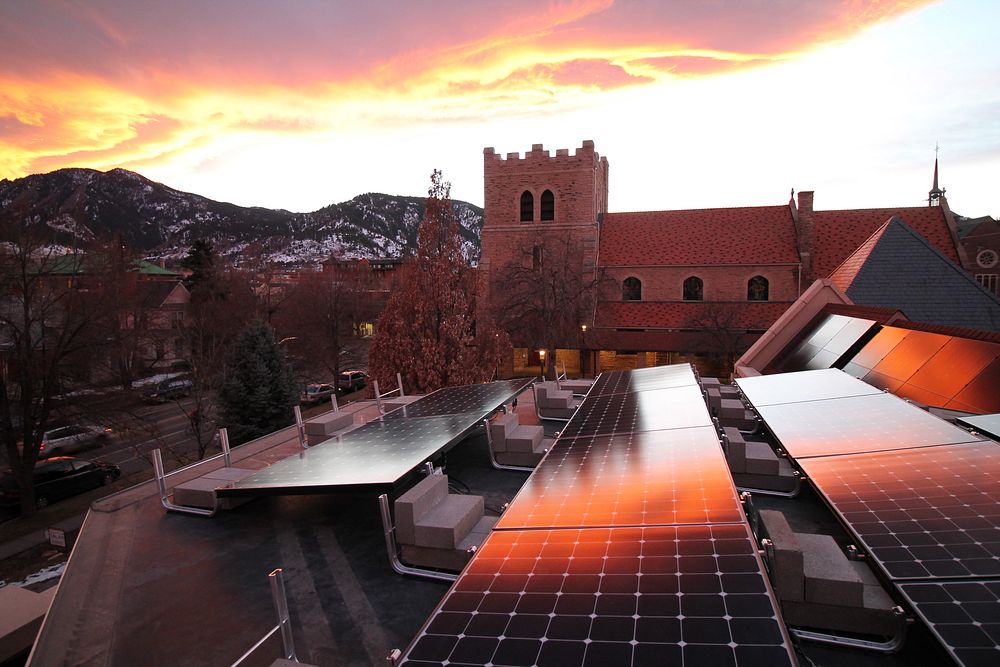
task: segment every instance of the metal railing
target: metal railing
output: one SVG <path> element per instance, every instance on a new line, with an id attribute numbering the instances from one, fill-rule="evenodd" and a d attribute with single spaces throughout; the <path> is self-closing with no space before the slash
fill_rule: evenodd
<path id="1" fill-rule="evenodd" d="M 405 392 L 402 381 L 401 375 L 398 371 L 396 374 L 397 382 L 397 386 L 395 389 L 385 392 L 381 392 L 379 384 L 377 380 L 373 380 L 374 396 L 379 413 L 385 415 L 385 410 L 382 401 L 383 397 L 389 397 L 396 394 L 401 397 L 405 397 Z"/>

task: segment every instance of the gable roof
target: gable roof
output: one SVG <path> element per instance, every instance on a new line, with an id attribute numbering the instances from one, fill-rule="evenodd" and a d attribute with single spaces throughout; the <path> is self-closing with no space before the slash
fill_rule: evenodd
<path id="1" fill-rule="evenodd" d="M 139 300 L 142 307 L 151 309 L 160 308 L 171 294 L 178 288 L 187 290 L 180 281 L 143 281 L 136 284 Z"/>
<path id="2" fill-rule="evenodd" d="M 899 217 L 953 262 L 960 265 L 960 260 L 942 207 L 931 206 L 890 209 L 871 209 L 814 211 L 813 250 L 813 275 L 817 277 L 827 277 L 841 262 L 858 248 L 882 225 L 893 216 Z"/>
<path id="3" fill-rule="evenodd" d="M 965 327 L 990 331 L 1000 330 L 1000 300 L 976 281 L 936 247 L 897 216 L 887 221 L 831 274 L 831 282 L 859 305 L 901 309 L 909 319 L 932 324 Z"/>
<path id="4" fill-rule="evenodd" d="M 792 263 L 799 262 L 794 225 L 789 206 L 775 206 L 620 213 L 609 213 L 604 216 L 600 234 L 599 263 L 603 266 L 669 265 L 721 265 Z"/>

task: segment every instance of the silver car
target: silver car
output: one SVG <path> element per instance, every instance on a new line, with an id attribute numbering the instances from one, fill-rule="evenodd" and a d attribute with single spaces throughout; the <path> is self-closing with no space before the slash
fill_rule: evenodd
<path id="1" fill-rule="evenodd" d="M 110 435 L 110 429 L 86 425 L 71 425 L 53 429 L 44 433 L 39 454 L 39 458 L 45 458 L 73 453 L 103 446 L 107 441 Z"/>

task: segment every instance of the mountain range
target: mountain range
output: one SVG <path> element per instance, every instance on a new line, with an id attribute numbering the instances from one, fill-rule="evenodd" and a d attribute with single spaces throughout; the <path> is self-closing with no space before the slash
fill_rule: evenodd
<path id="1" fill-rule="evenodd" d="M 120 236 L 123 242 L 149 259 L 175 261 L 183 257 L 196 238 L 211 240 L 219 254 L 237 264 L 251 254 L 287 268 L 314 265 L 333 256 L 343 258 L 396 258 L 408 256 L 416 247 L 418 226 L 424 215 L 425 198 L 369 193 L 307 213 L 257 207 L 243 207 L 172 189 L 128 170 L 116 169 L 105 172 L 80 168 L 70 168 L 0 182 L 0 221 L 25 218 L 46 231 L 51 243 L 77 249 L 96 238 Z M 474 261 L 478 258 L 483 209 L 466 202 L 453 201 L 466 255 Z"/>

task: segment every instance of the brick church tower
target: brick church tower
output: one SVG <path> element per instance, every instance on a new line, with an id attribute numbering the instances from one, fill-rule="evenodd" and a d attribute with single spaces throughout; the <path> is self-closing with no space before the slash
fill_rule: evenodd
<path id="1" fill-rule="evenodd" d="M 481 235 L 481 254 L 480 265 L 482 294 L 479 302 L 482 308 L 490 308 L 495 300 L 490 292 L 501 287 L 503 267 L 512 264 L 528 265 L 541 261 L 540 250 L 548 240 L 570 241 L 581 251 L 584 275 L 592 273 L 596 265 L 600 223 L 608 204 L 608 161 L 595 151 L 593 141 L 587 140 L 571 156 L 568 149 L 558 149 L 554 157 L 538 143 L 523 158 L 517 153 L 509 153 L 504 159 L 491 148 L 484 149 L 484 222 Z"/>

